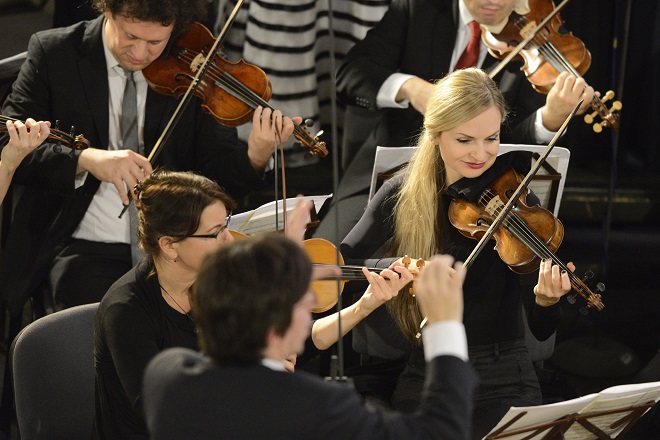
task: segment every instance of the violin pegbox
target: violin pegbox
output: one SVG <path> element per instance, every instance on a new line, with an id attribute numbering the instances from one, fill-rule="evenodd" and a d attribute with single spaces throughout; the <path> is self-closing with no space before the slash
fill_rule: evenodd
<path id="1" fill-rule="evenodd" d="M 414 267 L 411 268 L 412 259 L 407 255 L 402 258 L 402 263 L 404 267 L 411 271 L 414 276 L 414 278 L 410 286 L 409 293 L 414 296 L 415 295 L 414 288 L 415 279 L 420 275 L 422 271 L 425 266 L 426 261 L 422 259 L 416 259 Z"/>
<path id="2" fill-rule="evenodd" d="M 584 116 L 584 121 L 588 124 L 593 124 L 592 128 L 594 132 L 598 133 L 602 132 L 604 126 L 615 129 L 619 129 L 619 115 L 614 113 L 622 109 L 622 103 L 619 101 L 613 101 L 612 106 L 608 109 L 604 103 L 613 98 L 615 95 L 614 91 L 610 90 L 599 100 L 593 100 L 592 105 L 595 111 Z M 596 116 L 601 116 L 602 122 L 594 123 Z"/>

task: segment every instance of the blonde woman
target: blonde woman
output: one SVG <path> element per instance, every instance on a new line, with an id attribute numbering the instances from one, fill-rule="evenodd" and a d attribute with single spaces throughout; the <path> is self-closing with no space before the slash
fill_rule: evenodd
<path id="1" fill-rule="evenodd" d="M 342 255 L 353 263 L 369 265 L 389 264 L 391 259 L 371 261 L 365 259 L 376 256 L 428 258 L 436 253 L 448 253 L 463 262 L 478 242 L 461 235 L 448 221 L 448 206 L 454 197 L 475 201 L 488 184 L 512 167 L 523 173 L 530 167 L 530 158 L 526 153 L 515 152 L 498 157 L 500 128 L 507 116 L 507 107 L 498 87 L 479 68 L 455 71 L 435 84 L 425 115 L 423 131 L 419 138 L 417 151 L 405 170 L 385 184 L 373 198 L 360 221 L 342 243 Z M 521 294 L 518 276 L 503 263 L 492 246 L 486 246 L 470 268 L 464 285 L 465 303 L 465 321 L 470 358 L 480 377 L 475 410 L 474 436 L 479 439 L 494 426 L 509 407 L 541 404 L 540 388 L 524 341 Z M 375 373 L 379 389 L 367 388 L 364 394 L 374 394 L 402 411 L 414 411 L 419 403 L 424 377 L 424 358 L 420 339 L 416 339 L 422 317 L 413 295 L 399 295 L 388 304 L 389 315 L 385 310 L 377 311 L 361 324 L 354 335 L 354 346 L 368 358 L 378 360 L 362 367 Z M 548 262 L 542 261 L 535 290 L 536 302 L 528 317 L 531 329 L 539 340 L 547 339 L 554 331 L 560 316 L 559 298 L 570 290 L 569 276 Z M 377 371 L 388 371 L 389 377 L 380 376 Z"/>

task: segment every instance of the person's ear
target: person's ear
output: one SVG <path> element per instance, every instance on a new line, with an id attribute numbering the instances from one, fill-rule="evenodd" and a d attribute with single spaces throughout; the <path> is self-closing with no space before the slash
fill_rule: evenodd
<path id="1" fill-rule="evenodd" d="M 163 236 L 159 238 L 158 242 L 162 255 L 167 259 L 176 262 L 176 258 L 178 257 L 178 252 L 179 242 L 175 241 L 172 237 L 167 236 Z"/>

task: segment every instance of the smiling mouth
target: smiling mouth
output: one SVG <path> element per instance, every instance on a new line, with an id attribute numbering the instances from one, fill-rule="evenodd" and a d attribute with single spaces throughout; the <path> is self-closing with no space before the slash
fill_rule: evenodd
<path id="1" fill-rule="evenodd" d="M 466 162 L 466 165 L 471 168 L 477 169 L 483 167 L 485 164 L 485 162 L 479 163 L 472 163 Z"/>

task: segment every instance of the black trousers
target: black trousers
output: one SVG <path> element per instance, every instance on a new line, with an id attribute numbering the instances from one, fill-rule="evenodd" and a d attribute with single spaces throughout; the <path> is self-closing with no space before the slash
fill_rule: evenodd
<path id="1" fill-rule="evenodd" d="M 52 296 L 54 311 L 58 311 L 72 306 L 97 302 L 102 298 L 112 284 L 132 268 L 131 251 L 129 244 L 117 243 L 104 243 L 73 239 L 60 253 L 54 260 L 49 276 L 49 286 Z"/>

